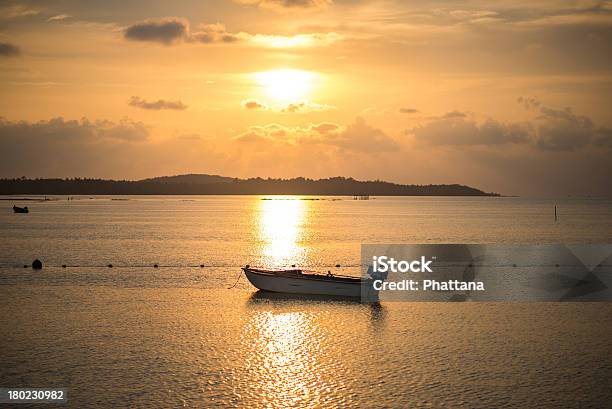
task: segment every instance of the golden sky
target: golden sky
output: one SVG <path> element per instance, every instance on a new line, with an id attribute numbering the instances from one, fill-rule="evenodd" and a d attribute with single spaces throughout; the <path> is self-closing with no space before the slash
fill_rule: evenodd
<path id="1" fill-rule="evenodd" d="M 0 6 L 0 176 L 137 178 L 184 173 L 206 173 L 240 177 L 350 176 L 360 179 L 381 179 L 403 183 L 459 183 L 506 194 L 533 195 L 612 195 L 612 1 L 378 1 L 342 0 L 110 1 L 42 1 L 3 1 Z"/>

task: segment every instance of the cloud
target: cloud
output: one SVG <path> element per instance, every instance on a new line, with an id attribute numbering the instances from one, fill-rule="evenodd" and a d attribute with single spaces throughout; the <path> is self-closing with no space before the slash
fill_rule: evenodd
<path id="1" fill-rule="evenodd" d="M 314 33 L 298 34 L 289 36 L 281 35 L 269 35 L 263 34 L 247 35 L 249 40 L 256 45 L 274 48 L 288 48 L 303 47 L 324 46 L 328 46 L 344 38 L 341 34 L 333 32 L 327 33 Z"/>
<path id="2" fill-rule="evenodd" d="M 535 97 L 519 97 L 518 101 L 526 110 L 537 113 L 537 115 L 534 121 L 535 132 L 533 138 L 537 147 L 543 150 L 556 151 L 574 151 L 590 145 L 601 146 L 609 146 L 610 132 L 608 128 L 595 126 L 594 122 L 587 116 L 574 113 L 571 108 L 559 109 L 553 108 L 543 105 L 541 101 Z"/>
<path id="3" fill-rule="evenodd" d="M 313 130 L 323 135 L 330 134 L 339 130 L 340 126 L 334 123 L 331 123 L 325 122 L 323 123 L 317 124 L 313 124 L 309 127 Z"/>
<path id="4" fill-rule="evenodd" d="M 605 73 L 610 66 L 612 51 L 612 12 L 608 1 L 605 9 L 589 2 L 576 2 L 571 5 L 547 1 L 542 3 L 511 7 L 501 2 L 488 2 L 484 8 L 482 3 L 462 3 L 461 10 L 454 10 L 457 6 L 456 2 L 443 2 L 434 7 L 428 7 L 422 2 L 410 2 L 388 1 L 380 2 L 369 10 L 361 10 L 358 27 L 355 23 L 347 23 L 340 26 L 327 26 L 359 42 L 361 55 L 378 55 L 378 46 L 384 49 L 383 58 L 410 65 L 412 71 L 431 75 L 469 72 L 481 72 L 481 80 L 506 74 L 514 67 L 513 73 L 524 78 L 537 73 L 548 82 L 554 75 L 586 75 L 596 72 Z M 349 7 L 350 1 L 338 2 L 339 7 Z M 470 55 L 468 50 L 479 49 L 478 54 Z M 349 55 L 352 61 L 357 55 Z"/>
<path id="5" fill-rule="evenodd" d="M 593 142 L 596 146 L 600 146 L 605 147 L 612 149 L 612 129 L 603 127 L 597 130 L 594 138 Z"/>
<path id="6" fill-rule="evenodd" d="M 12 44 L 8 43 L 0 43 L 0 57 L 12 57 L 20 55 L 20 51 L 18 47 Z"/>
<path id="7" fill-rule="evenodd" d="M 301 113 L 322 112 L 337 109 L 334 106 L 307 101 L 307 100 L 298 102 L 290 103 L 284 106 L 278 107 L 271 107 L 260 101 L 255 99 L 242 100 L 241 105 L 244 109 L 253 110 L 260 110 L 262 111 L 267 110 L 280 113 Z"/>
<path id="8" fill-rule="evenodd" d="M 332 110 L 336 109 L 335 107 L 330 105 L 324 104 L 320 104 L 308 101 L 300 101 L 302 102 L 291 103 L 286 106 L 280 110 L 280 112 L 291 113 L 300 113 L 319 112 Z"/>
<path id="9" fill-rule="evenodd" d="M 132 96 L 129 101 L 128 105 L 148 110 L 184 110 L 189 107 L 180 101 L 168 101 L 160 99 L 160 100 L 149 102 L 137 96 Z"/>
<path id="10" fill-rule="evenodd" d="M 530 110 L 537 109 L 541 104 L 540 100 L 536 97 L 524 97 L 520 96 L 517 100 L 518 103 L 523 106 L 526 110 Z"/>
<path id="11" fill-rule="evenodd" d="M 245 100 L 241 102 L 242 107 L 249 110 L 266 110 L 269 108 L 265 105 L 257 100 L 251 99 L 249 100 Z"/>
<path id="12" fill-rule="evenodd" d="M 229 32 L 222 23 L 208 24 L 200 24 L 195 31 L 191 31 L 189 23 L 186 19 L 175 17 L 167 17 L 162 19 L 150 20 L 129 26 L 124 32 L 124 37 L 129 40 L 160 43 L 166 45 L 185 43 L 218 44 L 228 44 L 240 42 L 247 42 L 254 46 L 274 48 L 289 48 L 327 46 L 340 40 L 344 37 L 334 32 L 326 33 L 307 33 L 288 35 L 253 34 L 245 32 Z"/>
<path id="13" fill-rule="evenodd" d="M 28 6 L 20 4 L 15 4 L 7 6 L 3 7 L 0 7 L 0 20 L 9 19 L 17 19 L 26 17 L 30 17 L 39 15 L 42 12 L 38 9 L 30 8 Z"/>
<path id="14" fill-rule="evenodd" d="M 467 118 L 466 114 L 458 111 L 453 111 L 430 121 L 424 125 L 416 127 L 407 132 L 413 134 L 417 141 L 435 145 L 496 145 L 526 143 L 529 139 L 529 126 L 525 124 L 506 124 L 490 118 L 481 123 L 477 123 L 473 118 Z"/>
<path id="15" fill-rule="evenodd" d="M 460 111 L 453 111 L 438 117 L 432 117 L 425 123 L 411 129 L 406 132 L 413 135 L 418 142 L 426 143 L 431 145 L 464 146 L 498 146 L 511 144 L 518 145 L 527 145 L 543 151 L 570 152 L 590 146 L 611 147 L 612 133 L 607 127 L 597 127 L 589 117 L 573 113 L 572 108 L 558 109 L 545 106 L 535 97 L 520 97 L 517 102 L 530 111 L 538 114 L 530 121 L 506 123 L 490 118 L 478 121 L 472 116 Z"/>
<path id="16" fill-rule="evenodd" d="M 94 122 L 90 122 L 87 120 L 81 120 L 80 125 L 84 132 L 88 133 L 95 138 L 104 139 L 112 139 L 133 142 L 141 142 L 147 140 L 149 136 L 149 129 L 142 123 L 125 118 L 117 122 L 108 121 L 102 120 L 98 120 Z"/>
<path id="17" fill-rule="evenodd" d="M 195 31 L 191 31 L 189 23 L 186 19 L 175 17 L 168 17 L 160 19 L 144 21 L 128 27 L 124 32 L 124 36 L 127 40 L 158 43 L 166 45 L 185 43 L 215 44 L 222 43 L 229 44 L 239 42 L 247 42 L 255 46 L 274 48 L 290 48 L 324 46 L 330 45 L 342 39 L 341 35 L 333 32 L 327 33 L 308 33 L 289 35 L 252 34 L 245 32 L 229 32 L 222 23 L 208 24 L 200 24 Z"/>
<path id="18" fill-rule="evenodd" d="M 335 137 L 330 137 L 325 140 L 328 143 L 350 150 L 366 153 L 395 151 L 399 150 L 399 144 L 393 139 L 387 135 L 381 130 L 370 126 L 362 117 L 357 117 L 354 123 L 347 126 L 345 130 L 341 132 Z"/>
<path id="19" fill-rule="evenodd" d="M 396 151 L 400 148 L 399 144 L 381 130 L 370 126 L 362 117 L 357 117 L 354 123 L 344 126 L 327 122 L 316 124 L 310 124 L 306 126 L 289 127 L 274 123 L 261 126 L 252 126 L 245 132 L 237 136 L 234 140 L 241 143 L 256 143 L 260 147 L 279 145 L 297 146 L 302 145 L 311 145 L 332 146 L 348 152 L 366 154 Z"/>
<path id="20" fill-rule="evenodd" d="M 323 8 L 333 4 L 333 0 L 235 0 L 237 3 L 251 5 L 256 5 L 262 8 L 273 10 L 279 12 L 283 12 L 299 10 L 310 10 Z"/>
<path id="21" fill-rule="evenodd" d="M 61 116 L 49 120 L 36 122 L 18 121 L 9 121 L 0 117 L 0 139 L 4 143 L 13 143 L 17 146 L 24 144 L 40 142 L 63 144 L 68 144 L 85 140 L 96 142 L 109 139 L 135 142 L 147 140 L 150 131 L 143 123 L 134 121 L 126 118 L 116 122 L 104 120 L 91 121 L 86 118 L 79 120 L 64 120 Z"/>
<path id="22" fill-rule="evenodd" d="M 534 143 L 516 145 L 502 144 L 485 150 L 479 147 L 459 149 L 427 144 L 409 144 L 392 138 L 385 132 L 358 118 L 348 126 L 330 122 L 312 123 L 294 127 L 277 124 L 250 127 L 238 138 L 217 137 L 177 132 L 175 137 L 160 138 L 153 128 L 129 119 L 118 121 L 90 120 L 68 120 L 57 118 L 38 122 L 0 120 L 0 176 L 5 177 L 98 177 L 122 179 L 141 178 L 167 174 L 195 173 L 215 173 L 244 177 L 288 177 L 292 176 L 323 177 L 342 175 L 365 179 L 377 178 L 405 183 L 461 183 L 509 194 L 558 195 L 576 194 L 591 195 L 612 195 L 609 179 L 612 163 L 609 159 L 612 146 L 612 129 L 596 127 L 590 146 L 574 151 L 554 151 L 541 149 Z M 424 158 L 418 166 L 406 167 L 407 159 Z M 532 130 L 535 137 L 538 128 L 534 125 Z M 463 121 L 473 120 L 469 114 Z"/>
<path id="23" fill-rule="evenodd" d="M 466 113 L 456 110 L 444 114 L 441 118 L 444 119 L 463 118 L 467 117 Z"/>
<path id="24" fill-rule="evenodd" d="M 334 123 L 326 122 L 316 124 L 310 124 L 303 126 L 290 127 L 274 123 L 264 125 L 250 126 L 247 131 L 239 135 L 234 139 L 241 142 L 258 142 L 265 141 L 271 144 L 276 143 L 286 143 L 294 145 L 305 144 L 327 144 L 336 145 L 335 141 L 347 128 Z M 327 137 L 331 139 L 324 139 Z"/>
<path id="25" fill-rule="evenodd" d="M 176 137 L 152 138 L 152 129 L 142 123 L 125 118 L 119 121 L 91 120 L 84 118 L 80 120 L 69 120 L 57 118 L 37 122 L 21 121 L 11 121 L 0 118 L 0 176 L 5 177 L 18 177 L 24 175 L 31 177 L 110 177 L 118 179 L 148 177 L 158 175 L 183 173 L 187 170 L 197 173 L 203 173 L 225 163 L 231 163 L 223 152 L 217 152 L 210 139 L 193 134 L 184 134 L 178 133 Z"/>
<path id="26" fill-rule="evenodd" d="M 149 20 L 129 26 L 124 33 L 124 37 L 129 40 L 136 41 L 155 42 L 167 45 L 184 40 L 188 36 L 189 30 L 189 24 L 187 20 L 176 17 L 168 17 L 163 19 L 153 20 Z"/>
<path id="27" fill-rule="evenodd" d="M 217 23 L 215 24 L 203 24 L 199 26 L 199 30 L 191 34 L 189 38 L 192 41 L 203 43 L 231 43 L 250 38 L 250 36 L 246 33 L 232 33 L 228 32 L 223 24 Z"/>
<path id="28" fill-rule="evenodd" d="M 399 113 L 408 114 L 412 114 L 420 112 L 416 109 L 412 108 L 403 107 L 399 109 Z"/>
<path id="29" fill-rule="evenodd" d="M 595 133 L 599 131 L 595 128 L 591 119 L 585 116 L 574 114 L 570 108 L 558 110 L 542 106 L 540 110 L 537 144 L 542 149 L 556 151 L 572 151 L 588 145 L 595 138 Z"/>
<path id="30" fill-rule="evenodd" d="M 300 138 L 300 136 L 304 131 L 302 128 L 298 127 L 293 128 L 287 127 L 274 123 L 261 126 L 250 126 L 247 131 L 234 138 L 234 141 L 242 143 L 258 143 L 265 142 L 269 144 L 286 143 L 293 143 L 296 139 Z M 290 139 L 285 137 L 290 136 Z"/>
<path id="31" fill-rule="evenodd" d="M 57 21 L 62 21 L 71 18 L 72 16 L 68 14 L 59 14 L 61 15 L 56 15 L 48 18 L 47 20 L 48 22 Z"/>

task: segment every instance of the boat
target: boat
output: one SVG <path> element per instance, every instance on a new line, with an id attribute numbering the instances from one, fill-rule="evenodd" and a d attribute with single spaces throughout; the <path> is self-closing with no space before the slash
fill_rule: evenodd
<path id="1" fill-rule="evenodd" d="M 330 272 L 324 274 L 296 269 L 277 269 L 255 268 L 248 265 L 242 268 L 242 269 L 250 283 L 257 288 L 261 290 L 279 293 L 316 295 L 347 297 L 362 297 L 362 287 L 366 292 L 373 291 L 371 283 L 373 279 L 334 274 Z M 369 297 L 372 294 L 367 293 Z"/>
<path id="2" fill-rule="evenodd" d="M 28 207 L 26 206 L 22 208 L 22 207 L 13 206 L 14 213 L 29 213 Z"/>

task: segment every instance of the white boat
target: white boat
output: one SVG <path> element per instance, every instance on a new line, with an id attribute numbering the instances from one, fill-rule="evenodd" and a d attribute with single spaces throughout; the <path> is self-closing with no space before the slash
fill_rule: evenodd
<path id="1" fill-rule="evenodd" d="M 372 288 L 371 284 L 372 280 L 368 278 L 362 278 L 328 273 L 327 275 L 295 269 L 281 270 L 258 268 L 253 268 L 248 265 L 242 268 L 247 278 L 253 286 L 261 290 L 281 293 L 304 294 L 333 296 L 344 297 L 361 297 L 362 293 L 362 287 L 367 291 Z"/>

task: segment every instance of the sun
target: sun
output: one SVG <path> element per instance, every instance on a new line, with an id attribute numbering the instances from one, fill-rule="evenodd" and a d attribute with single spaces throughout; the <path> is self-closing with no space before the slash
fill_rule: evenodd
<path id="1" fill-rule="evenodd" d="M 255 78 L 263 93 L 269 98 L 278 103 L 289 103 L 308 99 L 309 95 L 312 91 L 315 74 L 311 72 L 292 69 L 279 69 L 270 71 L 256 73 Z"/>

